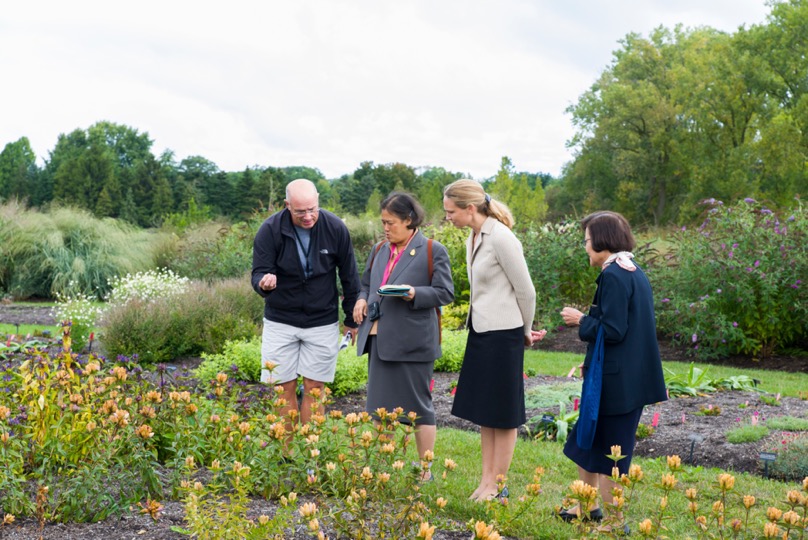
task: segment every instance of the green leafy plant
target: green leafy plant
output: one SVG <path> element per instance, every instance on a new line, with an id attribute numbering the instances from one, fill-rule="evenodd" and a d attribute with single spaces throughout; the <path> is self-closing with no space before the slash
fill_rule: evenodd
<path id="1" fill-rule="evenodd" d="M 770 475 L 776 478 L 781 478 L 785 480 L 794 480 L 798 481 L 808 476 L 808 433 L 801 432 L 799 433 L 786 433 L 774 444 L 767 449 L 776 454 L 776 459 L 768 465 Z"/>
<path id="2" fill-rule="evenodd" d="M 707 377 L 707 371 L 700 368 L 691 363 L 689 369 L 683 374 L 677 374 L 666 368 L 667 376 L 665 382 L 670 396 L 679 396 L 684 395 L 695 396 L 715 392 L 717 389 L 714 382 Z"/>
<path id="3" fill-rule="evenodd" d="M 637 440 L 641 440 L 650 437 L 655 432 L 655 428 L 651 426 L 646 424 L 640 423 L 637 428 L 636 435 Z"/>
<path id="4" fill-rule="evenodd" d="M 435 361 L 434 370 L 440 372 L 459 372 L 464 358 L 467 336 L 467 331 L 462 331 L 444 330 L 442 333 L 442 339 L 441 346 L 442 356 Z"/>
<path id="5" fill-rule="evenodd" d="M 676 342 L 688 346 L 693 355 L 700 358 L 713 358 L 736 354 L 770 355 L 775 349 L 796 344 L 806 337 L 805 319 L 808 314 L 808 292 L 802 280 L 808 273 L 808 217 L 801 202 L 780 216 L 751 198 L 730 206 L 714 200 L 705 201 L 706 213 L 704 221 L 697 229 L 684 229 L 677 233 L 667 263 L 655 266 L 649 276 L 656 292 L 658 328 Z"/>
<path id="6" fill-rule="evenodd" d="M 719 416 L 722 411 L 721 407 L 716 405 L 709 404 L 700 406 L 699 410 L 694 414 L 704 416 Z"/>

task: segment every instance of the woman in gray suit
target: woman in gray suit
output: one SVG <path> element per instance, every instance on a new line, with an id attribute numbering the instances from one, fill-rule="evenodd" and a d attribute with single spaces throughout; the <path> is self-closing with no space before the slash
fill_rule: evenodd
<path id="1" fill-rule="evenodd" d="M 392 192 L 381 204 L 381 215 L 386 241 L 373 247 L 361 279 L 361 290 L 353 312 L 354 320 L 359 323 L 357 355 L 369 354 L 369 366 L 366 410 L 371 413 L 382 407 L 389 412 L 400 406 L 407 413 L 417 413 L 415 440 L 419 456 L 423 457 L 426 451 L 434 449 L 436 433 L 435 417 L 430 387 L 435 359 L 441 357 L 439 309 L 454 299 L 449 257 L 446 248 L 438 242 L 426 239 L 418 229 L 424 218 L 424 210 L 411 194 Z M 379 294 L 379 288 L 386 285 L 400 285 L 400 295 L 391 296 Z"/>

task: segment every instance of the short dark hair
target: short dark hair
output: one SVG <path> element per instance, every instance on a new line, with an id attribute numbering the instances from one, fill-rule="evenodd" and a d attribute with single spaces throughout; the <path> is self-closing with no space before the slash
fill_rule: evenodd
<path id="1" fill-rule="evenodd" d="M 408 193 L 400 192 L 392 192 L 380 203 L 380 210 L 385 210 L 394 215 L 403 221 L 409 218 L 412 222 L 408 225 L 408 229 L 415 229 L 422 223 L 425 217 L 425 212 L 423 208 L 414 196 Z"/>
<path id="2" fill-rule="evenodd" d="M 588 215 L 580 222 L 585 234 L 588 228 L 592 249 L 598 252 L 606 250 L 612 253 L 623 251 L 632 251 L 636 244 L 629 224 L 625 217 L 616 212 L 606 211 L 600 211 Z"/>

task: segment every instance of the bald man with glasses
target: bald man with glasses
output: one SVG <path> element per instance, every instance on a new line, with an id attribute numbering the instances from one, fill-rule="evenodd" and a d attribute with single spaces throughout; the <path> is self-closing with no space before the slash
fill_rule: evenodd
<path id="1" fill-rule="evenodd" d="M 307 179 L 297 179 L 287 184 L 285 208 L 269 217 L 260 227 L 254 239 L 252 277 L 253 288 L 265 301 L 262 347 L 262 382 L 282 386 L 286 405 L 282 413 L 296 415 L 298 404 L 296 392 L 298 376 L 303 376 L 303 399 L 299 410 L 301 423 L 309 422 L 313 413 L 322 414 L 323 410 L 313 396 L 313 391 L 334 380 L 340 338 L 337 275 L 341 286 L 345 329 L 355 341 L 357 325 L 352 315 L 360 286 L 354 253 L 348 229 L 339 217 L 319 207 L 319 195 L 315 185 Z M 275 366 L 267 370 L 268 361 Z"/>

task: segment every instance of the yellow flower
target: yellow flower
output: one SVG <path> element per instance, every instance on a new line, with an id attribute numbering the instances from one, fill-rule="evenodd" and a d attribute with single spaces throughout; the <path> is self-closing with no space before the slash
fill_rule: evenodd
<path id="1" fill-rule="evenodd" d="M 444 467 L 449 470 L 454 471 L 457 466 L 456 462 L 452 459 L 446 458 L 444 461 Z"/>
<path id="2" fill-rule="evenodd" d="M 765 523 L 763 532 L 765 538 L 775 538 L 779 536 L 780 530 L 776 523 L 772 522 Z"/>
<path id="3" fill-rule="evenodd" d="M 687 498 L 692 501 L 696 499 L 697 497 L 697 490 L 694 488 L 687 488 L 685 492 L 686 498 Z"/>
<path id="4" fill-rule="evenodd" d="M 640 466 L 636 464 L 632 464 L 629 468 L 628 476 L 631 481 L 638 482 L 643 479 L 644 474 Z"/>
<path id="5" fill-rule="evenodd" d="M 808 492 L 808 476 L 806 476 L 803 480 L 802 484 L 803 488 L 803 492 L 804 491 Z"/>
<path id="6" fill-rule="evenodd" d="M 442 509 L 447 505 L 448 501 L 443 497 L 439 497 L 436 501 L 436 506 L 441 509 Z"/>
<path id="7" fill-rule="evenodd" d="M 217 471 L 221 469 L 221 464 L 219 459 L 214 459 L 212 463 L 210 468 L 214 471 Z"/>
<path id="8" fill-rule="evenodd" d="M 787 493 L 787 499 L 790 504 L 794 505 L 798 505 L 802 503 L 802 497 L 801 493 L 795 490 L 789 490 Z"/>
<path id="9" fill-rule="evenodd" d="M 667 473 L 663 475 L 661 481 L 662 487 L 665 489 L 673 489 L 677 482 L 676 478 L 673 474 Z"/>
<path id="10" fill-rule="evenodd" d="M 640 533 L 647 536 L 650 535 L 653 527 L 652 521 L 650 519 L 646 519 L 638 524 L 638 529 Z"/>
<path id="11" fill-rule="evenodd" d="M 434 526 L 430 526 L 428 522 L 421 522 L 420 524 L 419 531 L 416 538 L 422 538 L 426 540 L 432 540 L 436 527 Z"/>
<path id="12" fill-rule="evenodd" d="M 5 514 L 4 517 L 3 521 L 3 525 L 8 525 L 12 524 L 15 520 L 15 516 L 12 514 Z"/>
<path id="13" fill-rule="evenodd" d="M 475 535 L 474 539 L 488 539 L 490 534 L 493 529 L 493 525 L 488 525 L 482 521 L 476 521 L 474 529 Z"/>
<path id="14" fill-rule="evenodd" d="M 663 496 L 660 500 L 660 505 L 659 503 L 660 510 L 664 510 L 667 508 L 668 504 L 668 500 L 667 496 Z"/>
<path id="15" fill-rule="evenodd" d="M 795 512 L 793 510 L 789 510 L 782 515 L 782 519 L 784 523 L 793 527 L 798 524 L 801 520 L 800 516 Z"/>
<path id="16" fill-rule="evenodd" d="M 315 448 L 313 449 L 311 449 L 310 454 L 312 458 L 315 458 L 319 456 L 320 454 L 320 450 Z"/>
<path id="17" fill-rule="evenodd" d="M 674 472 L 679 470 L 681 467 L 681 459 L 677 454 L 672 456 L 667 456 L 667 465 L 670 470 Z"/>
<path id="18" fill-rule="evenodd" d="M 725 491 L 728 491 L 733 489 L 735 481 L 735 477 L 730 474 L 726 473 L 721 473 L 718 477 L 719 488 Z"/>
<path id="19" fill-rule="evenodd" d="M 116 378 L 120 381 L 125 381 L 127 378 L 127 373 L 126 369 L 122 366 L 116 366 L 116 367 L 112 369 L 112 372 L 115 377 Z"/>
<path id="20" fill-rule="evenodd" d="M 270 522 L 270 518 L 266 515 L 263 514 L 259 516 L 258 521 L 260 525 L 265 525 Z"/>
<path id="21" fill-rule="evenodd" d="M 3 420 L 7 419 L 10 415 L 10 411 L 11 412 L 9 408 L 4 406 L 0 406 L 0 420 Z"/>
<path id="22" fill-rule="evenodd" d="M 620 445 L 612 445 L 610 449 L 611 450 L 611 454 L 609 457 L 613 460 L 618 459 L 625 456 L 622 456 L 622 449 Z"/>
<path id="23" fill-rule="evenodd" d="M 95 430 L 97 426 L 96 422 L 92 421 L 89 421 L 86 426 L 85 428 L 87 432 L 91 432 Z"/>
<path id="24" fill-rule="evenodd" d="M 688 505 L 688 509 L 692 515 L 696 513 L 698 508 L 698 504 L 694 501 L 690 501 Z"/>
<path id="25" fill-rule="evenodd" d="M 707 520 L 706 516 L 701 515 L 703 516 L 698 516 L 695 521 L 702 531 L 705 531 L 707 528 Z"/>
<path id="26" fill-rule="evenodd" d="M 423 460 L 430 462 L 434 461 L 434 454 L 432 450 L 426 450 L 424 453 Z"/>
<path id="27" fill-rule="evenodd" d="M 319 530 L 319 521 L 315 518 L 314 518 L 309 521 L 308 526 L 309 530 L 313 532 L 315 532 Z"/>
<path id="28" fill-rule="evenodd" d="M 270 360 L 268 360 L 263 363 L 263 368 L 269 371 L 274 371 L 276 367 L 277 369 L 278 364 Z"/>
<path id="29" fill-rule="evenodd" d="M 218 372 L 216 376 L 216 380 L 218 384 L 223 384 L 227 381 L 228 377 L 226 373 L 222 372 Z"/>
<path id="30" fill-rule="evenodd" d="M 396 460 L 392 465 L 393 469 L 398 470 L 402 470 L 404 466 L 404 462 L 401 460 Z"/>
<path id="31" fill-rule="evenodd" d="M 741 520 L 736 518 L 731 521 L 730 526 L 731 527 L 733 531 L 737 533 L 741 531 L 743 524 Z"/>
<path id="32" fill-rule="evenodd" d="M 712 506 L 712 510 L 714 514 L 722 514 L 724 511 L 724 506 L 722 501 L 715 501 Z"/>
<path id="33" fill-rule="evenodd" d="M 316 504 L 312 502 L 306 502 L 300 507 L 298 511 L 301 516 L 305 518 L 309 518 L 315 514 L 317 510 Z"/>
<path id="34" fill-rule="evenodd" d="M 773 522 L 777 521 L 782 517 L 783 511 L 775 507 L 769 507 L 766 514 L 768 519 Z"/>
<path id="35" fill-rule="evenodd" d="M 365 466 L 362 471 L 361 475 L 360 476 L 364 482 L 368 482 L 373 479 L 373 474 L 368 466 Z"/>
<path id="36" fill-rule="evenodd" d="M 750 509 L 755 504 L 756 500 L 755 496 L 749 495 L 745 495 L 743 498 L 743 502 L 744 506 L 746 509 Z"/>

